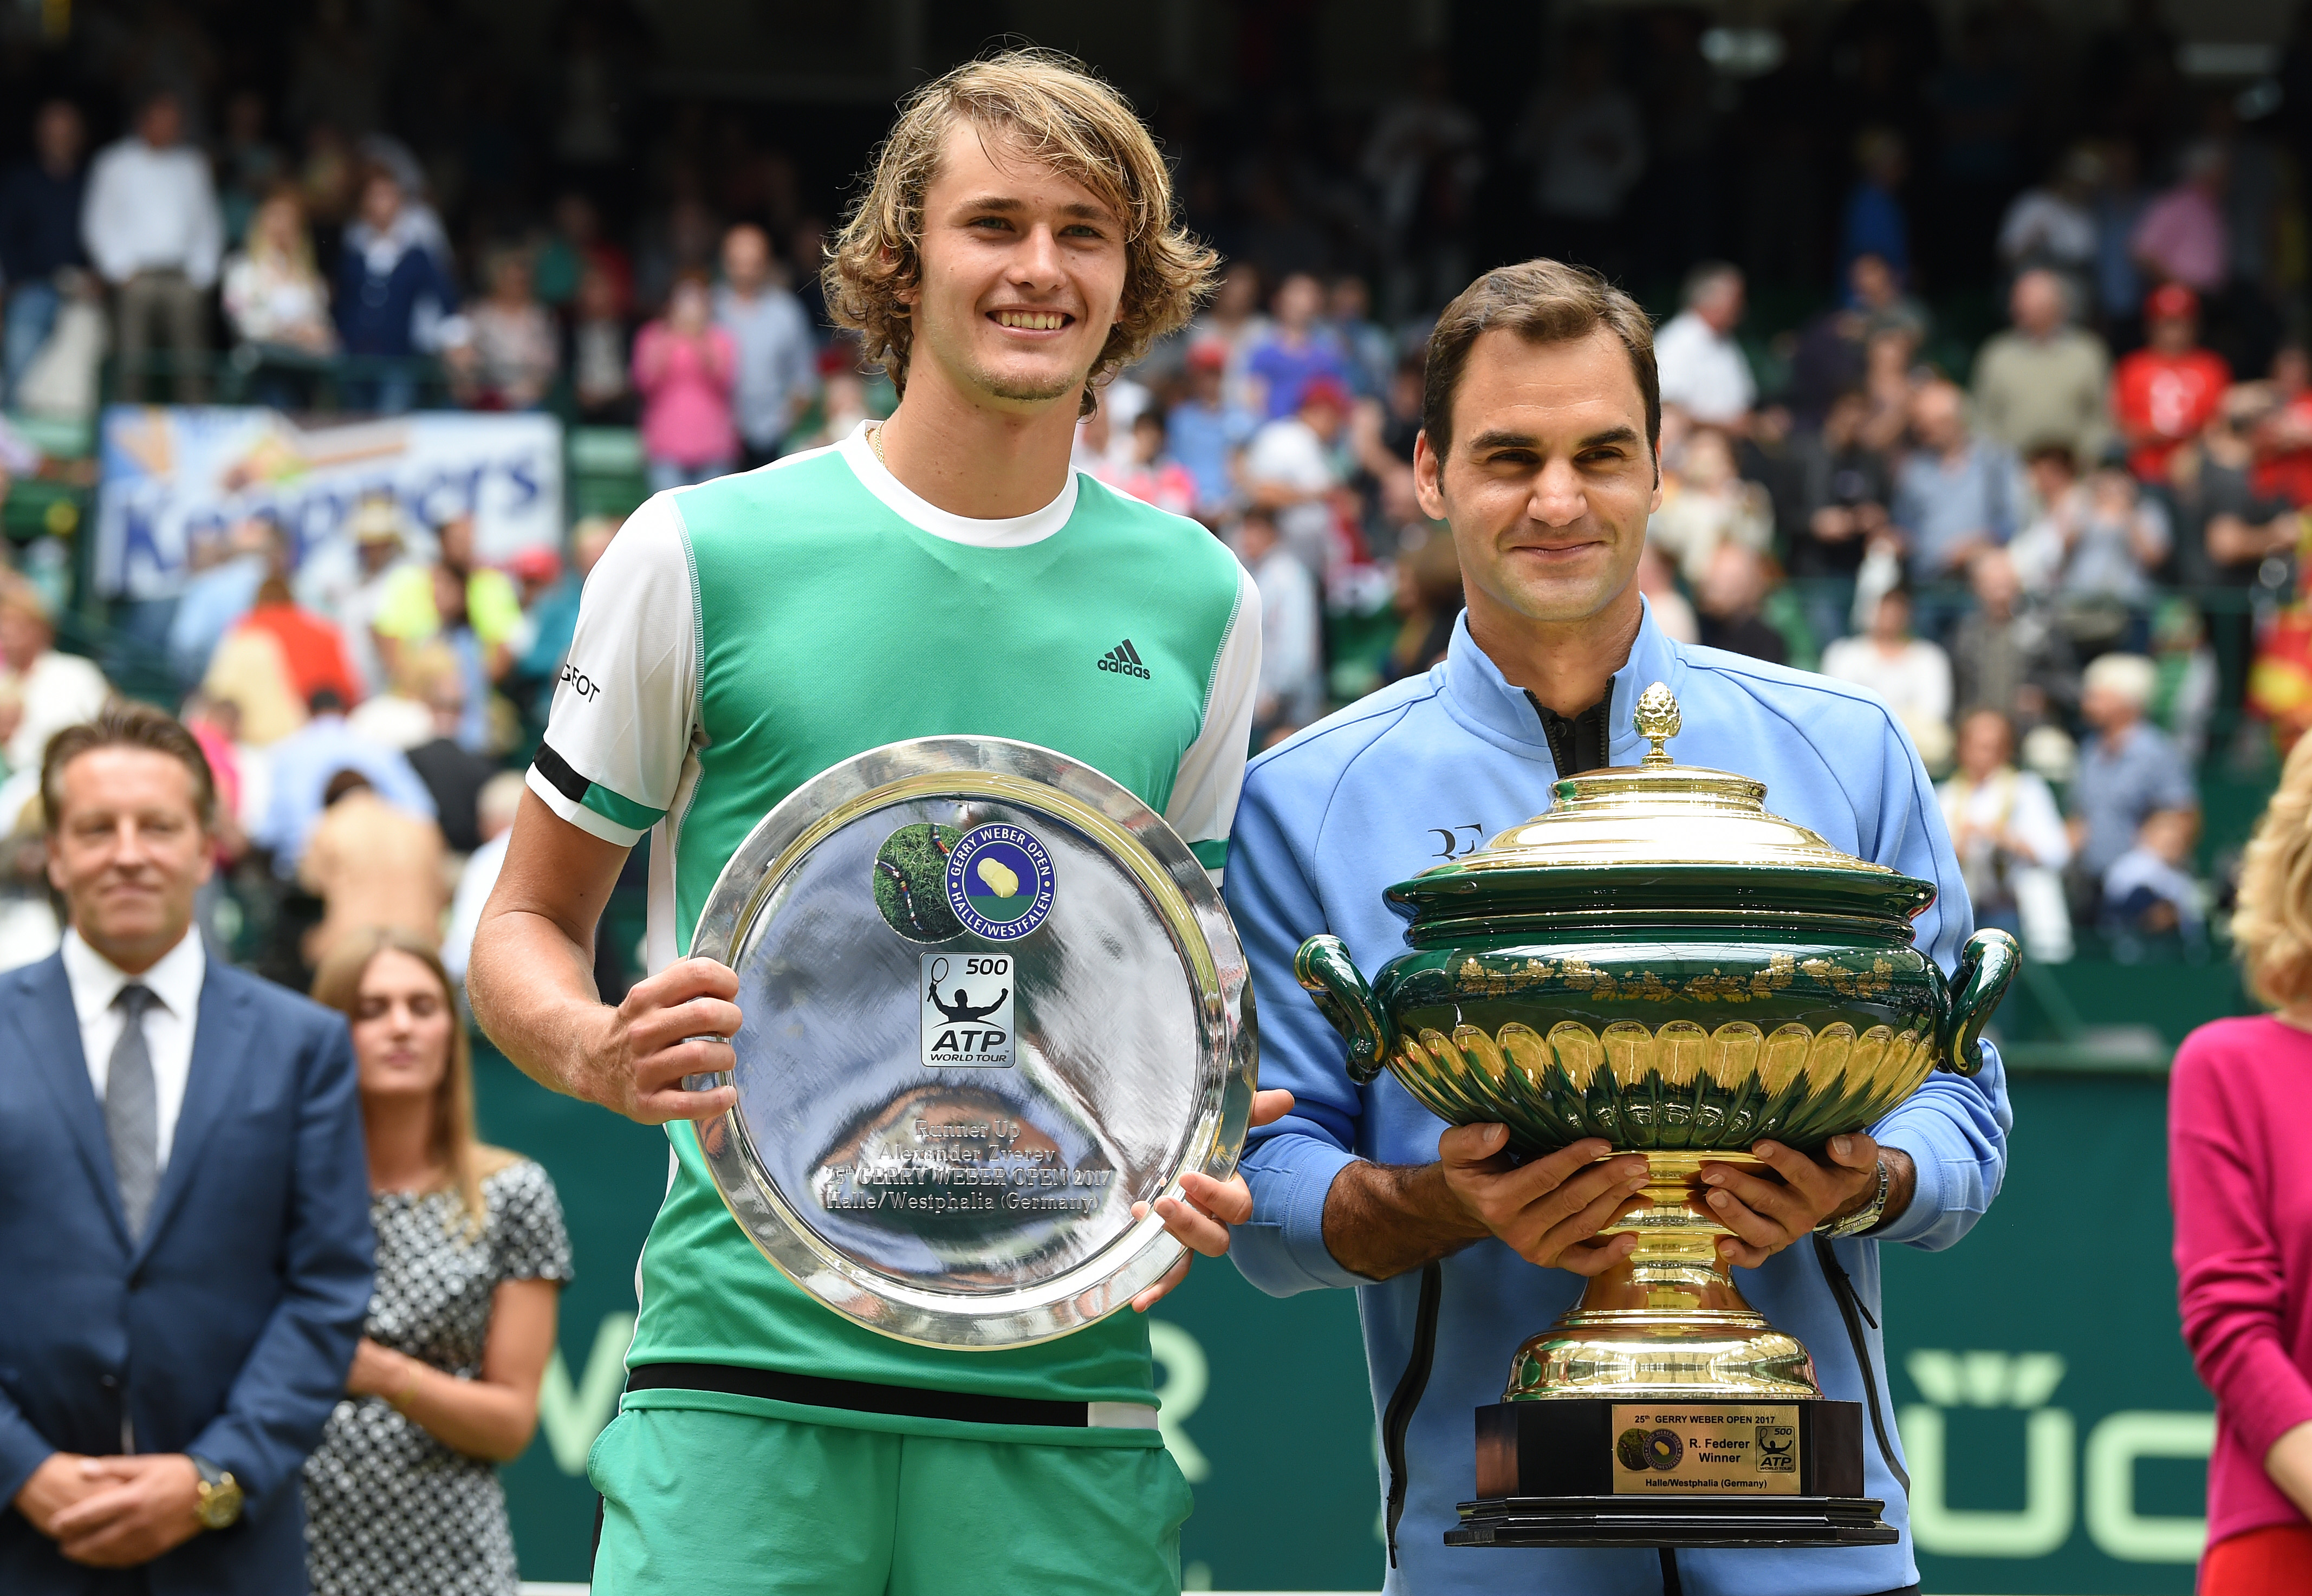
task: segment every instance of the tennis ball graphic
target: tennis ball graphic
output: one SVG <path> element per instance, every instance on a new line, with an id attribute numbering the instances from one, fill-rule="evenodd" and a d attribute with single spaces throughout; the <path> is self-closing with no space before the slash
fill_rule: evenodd
<path id="1" fill-rule="evenodd" d="M 980 858 L 975 870 L 979 878 L 998 899 L 1008 899 L 1015 895 L 1019 889 L 1020 883 L 1018 875 L 993 856 Z"/>

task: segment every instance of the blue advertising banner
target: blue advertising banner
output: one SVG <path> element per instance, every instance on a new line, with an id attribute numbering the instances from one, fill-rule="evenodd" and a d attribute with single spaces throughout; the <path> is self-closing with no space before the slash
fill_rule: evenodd
<path id="1" fill-rule="evenodd" d="M 415 526 L 426 526 L 460 512 L 475 516 L 477 550 L 485 563 L 500 563 L 525 547 L 557 547 L 564 529 L 562 428 L 553 416 L 425 412 L 325 426 L 304 426 L 281 412 L 258 408 L 111 406 L 101 417 L 94 580 L 105 597 L 157 600 L 178 592 L 199 548 L 242 518 L 260 513 L 276 516 L 294 540 L 298 566 L 345 539 L 356 504 L 372 495 L 391 495 Z"/>

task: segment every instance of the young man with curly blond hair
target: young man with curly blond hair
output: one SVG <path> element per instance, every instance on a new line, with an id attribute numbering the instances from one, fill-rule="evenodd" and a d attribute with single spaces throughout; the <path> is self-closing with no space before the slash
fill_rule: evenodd
<path id="1" fill-rule="evenodd" d="M 475 1012 L 509 1056 L 543 1083 L 669 1129 L 673 1170 L 638 1270 L 641 1302 L 622 1411 L 595 1445 L 591 1473 L 605 1501 L 594 1591 L 878 1595 L 982 1584 L 1039 1592 L 1175 1592 L 1188 1494 L 1157 1432 L 1145 1320 L 1127 1312 L 1046 1344 L 988 1353 L 934 1349 L 875 1335 L 824 1307 L 773 1269 L 728 1215 L 702 1159 L 693 1121 L 722 1113 L 732 1090 L 686 1091 L 684 1076 L 730 1069 L 738 981 L 723 965 L 680 956 L 716 875 L 759 817 L 812 776 L 864 750 L 906 738 L 959 732 L 1015 738 L 1068 752 L 1131 787 L 1219 871 L 1242 777 L 1258 672 L 1257 597 L 1239 565 L 1196 524 L 1124 497 L 1069 469 L 1073 428 L 1095 386 L 1185 320 L 1208 283 L 1213 258 L 1177 228 L 1167 172 L 1149 136 L 1114 92 L 1061 58 L 1016 51 L 960 67 L 908 101 L 824 273 L 829 308 L 889 369 L 903 398 L 889 421 L 758 470 L 656 495 L 627 522 L 588 583 L 566 672 L 470 967 Z M 589 974 L 593 926 L 623 858 L 647 829 L 652 837 L 649 977 L 616 1008 L 600 1003 Z M 1158 1204 L 1168 1228 L 1197 1251 L 1219 1253 L 1250 1208 L 1242 1183 L 1187 1176 L 1187 1201 Z"/>

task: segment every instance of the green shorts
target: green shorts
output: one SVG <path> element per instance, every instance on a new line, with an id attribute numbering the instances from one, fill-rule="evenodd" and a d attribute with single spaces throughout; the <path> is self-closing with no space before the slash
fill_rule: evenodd
<path id="1" fill-rule="evenodd" d="M 956 1425 L 939 1434 L 838 1426 L 751 1412 L 629 1406 L 596 1439 L 589 1470 L 605 1509 L 592 1577 L 592 1596 L 912 1596 L 973 1588 L 1032 1591 L 1042 1596 L 1177 1596 L 1180 1587 L 1179 1531 L 1193 1505 L 1189 1487 L 1161 1445 L 1118 1445 L 1095 1432 L 1052 1431 L 1052 1443 L 981 1438 L 995 1426 Z"/>

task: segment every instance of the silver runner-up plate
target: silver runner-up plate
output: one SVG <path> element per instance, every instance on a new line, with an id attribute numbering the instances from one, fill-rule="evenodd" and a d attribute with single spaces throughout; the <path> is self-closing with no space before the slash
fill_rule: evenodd
<path id="1" fill-rule="evenodd" d="M 1162 1276 L 1182 1253 L 1152 1210 L 1192 1170 L 1226 1179 L 1242 1146 L 1257 1072 L 1254 1008 L 1243 952 L 1218 892 L 1188 848 L 1160 817 L 1108 776 L 1053 750 L 1005 739 L 957 736 L 900 741 L 855 756 L 799 787 L 756 826 L 721 873 L 704 908 L 690 951 L 735 969 L 742 1019 L 731 1074 L 737 1105 L 698 1128 L 706 1163 L 734 1217 L 769 1261 L 819 1302 L 877 1332 L 924 1345 L 989 1349 L 1048 1339 L 1099 1320 Z"/>

